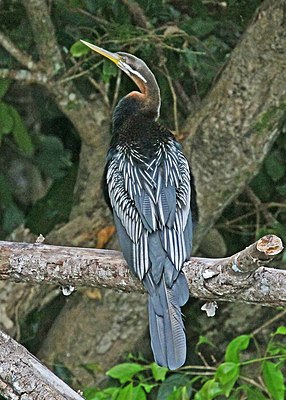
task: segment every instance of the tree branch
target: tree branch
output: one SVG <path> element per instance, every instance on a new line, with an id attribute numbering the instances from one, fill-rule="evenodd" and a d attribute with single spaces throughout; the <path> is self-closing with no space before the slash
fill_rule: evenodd
<path id="1" fill-rule="evenodd" d="M 27 68 L 29 70 L 34 71 L 38 70 L 38 64 L 33 61 L 32 57 L 28 55 L 17 47 L 4 33 L 0 31 L 0 43 L 7 52 L 12 56 L 21 64 Z"/>
<path id="2" fill-rule="evenodd" d="M 0 331 L 0 390 L 1 394 L 7 396 L 6 399 L 43 399 L 66 400 L 79 400 L 83 399 L 80 395 L 73 390 L 54 374 L 20 344 L 4 333 Z"/>
<path id="3" fill-rule="evenodd" d="M 29 84 L 36 83 L 45 85 L 48 81 L 48 77 L 43 73 L 38 71 L 39 72 L 33 72 L 24 69 L 14 70 L 3 68 L 1 69 L 0 70 L 0 78 L 8 79 L 12 79 L 18 81 L 25 82 L 23 83 Z"/>
<path id="4" fill-rule="evenodd" d="M 0 279 L 33 284 L 54 284 L 78 286 L 91 286 L 117 289 L 125 291 L 144 291 L 141 283 L 130 272 L 120 252 L 109 250 L 56 246 L 35 243 L 34 244 L 7 242 L 0 242 Z M 282 240 L 274 235 L 267 235 L 245 249 L 234 255 L 223 259 L 193 258 L 185 263 L 184 271 L 188 280 L 192 296 L 204 299 L 253 303 L 268 306 L 286 306 L 286 271 L 266 267 L 264 266 L 283 250 Z"/>
<path id="5" fill-rule="evenodd" d="M 135 24 L 141 27 L 146 29 L 150 28 L 151 25 L 146 16 L 144 12 L 140 6 L 137 1 L 131 0 L 133 1 L 127 0 L 121 0 L 124 5 L 128 8 L 129 12 L 131 15 Z"/>
<path id="6" fill-rule="evenodd" d="M 49 70 L 48 75 L 52 76 L 65 66 L 64 65 L 60 51 L 56 38 L 55 29 L 50 17 L 48 6 L 46 0 L 26 0 L 22 2 L 26 10 L 31 23 L 32 28 L 34 35 L 34 39 L 38 49 L 41 62 L 42 62 L 45 68 Z"/>

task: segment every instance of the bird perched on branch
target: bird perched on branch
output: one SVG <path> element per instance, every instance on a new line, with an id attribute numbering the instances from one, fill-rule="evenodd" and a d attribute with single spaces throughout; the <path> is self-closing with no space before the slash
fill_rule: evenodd
<path id="1" fill-rule="evenodd" d="M 142 60 L 133 55 L 123 52 L 113 53 L 82 40 L 82 42 L 96 52 L 112 61 L 135 82 L 140 91 L 133 91 L 120 100 L 113 113 L 113 125 L 111 145 L 107 155 L 107 161 L 104 177 L 104 189 L 106 201 L 112 210 L 122 252 L 131 270 L 142 282 L 149 294 L 149 324 L 152 348 L 155 360 L 158 364 L 173 370 L 183 365 L 186 358 L 186 337 L 182 319 L 181 308 L 187 301 L 189 297 L 188 283 L 182 270 L 183 263 L 191 256 L 193 220 L 196 211 L 196 197 L 193 177 L 188 163 L 181 150 L 181 146 L 170 131 L 157 123 L 161 102 L 159 86 L 152 72 Z"/>

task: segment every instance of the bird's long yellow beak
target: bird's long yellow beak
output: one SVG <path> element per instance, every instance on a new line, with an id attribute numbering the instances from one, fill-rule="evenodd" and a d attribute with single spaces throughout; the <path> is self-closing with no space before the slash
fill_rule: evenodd
<path id="1" fill-rule="evenodd" d="M 94 51 L 107 58 L 113 62 L 117 65 L 121 59 L 120 55 L 116 54 L 118 53 L 113 53 L 106 50 L 90 43 L 83 40 L 80 40 L 80 41 Z"/>

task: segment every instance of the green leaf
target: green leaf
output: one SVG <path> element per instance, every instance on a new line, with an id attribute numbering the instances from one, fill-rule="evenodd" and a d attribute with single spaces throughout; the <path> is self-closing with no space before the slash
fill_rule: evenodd
<path id="1" fill-rule="evenodd" d="M 5 176 L 1 173 L 0 174 L 0 195 L 1 205 L 8 208 L 9 207 L 14 203 L 10 185 L 7 180 Z"/>
<path id="2" fill-rule="evenodd" d="M 91 49 L 81 42 L 79 40 L 72 45 L 70 49 L 70 53 L 71 53 L 73 57 L 77 58 L 81 57 L 85 55 L 91 51 Z"/>
<path id="3" fill-rule="evenodd" d="M 91 372 L 100 372 L 101 370 L 101 366 L 97 363 L 85 363 L 87 364 L 82 364 L 82 367 L 88 371 Z"/>
<path id="4" fill-rule="evenodd" d="M 140 385 L 145 391 L 146 393 L 150 393 L 153 388 L 159 386 L 156 384 L 150 384 L 143 382 L 141 382 Z"/>
<path id="5" fill-rule="evenodd" d="M 284 400 L 284 394 L 285 390 L 284 379 L 283 375 L 278 365 L 273 363 L 274 362 L 266 361 L 263 363 L 262 372 L 263 379 L 265 386 L 266 386 L 269 393 L 274 400 Z"/>
<path id="6" fill-rule="evenodd" d="M 282 238 L 282 240 L 286 240 L 286 227 L 283 223 L 277 222 L 275 222 L 272 226 L 272 232 L 278 236 Z"/>
<path id="7" fill-rule="evenodd" d="M 147 399 L 146 394 L 143 388 L 142 389 L 142 385 L 138 385 L 133 388 L 133 400 L 145 400 Z"/>
<path id="8" fill-rule="evenodd" d="M 198 57 L 196 53 L 190 49 L 186 48 L 184 52 L 185 57 L 189 66 L 193 68 L 197 65 L 197 59 Z"/>
<path id="9" fill-rule="evenodd" d="M 21 117 L 18 112 L 14 107 L 10 106 L 9 105 L 9 110 L 14 122 L 12 132 L 15 141 L 18 146 L 24 153 L 28 155 L 32 155 L 34 148 L 31 138 L 23 122 Z"/>
<path id="10" fill-rule="evenodd" d="M 286 184 L 282 185 L 276 186 L 276 189 L 279 194 L 283 196 L 286 196 Z"/>
<path id="11" fill-rule="evenodd" d="M 24 214 L 22 210 L 15 204 L 12 193 L 11 192 L 11 188 L 9 183 L 4 175 L 0 172 L 0 200 L 1 208 L 3 208 L 2 217 L 2 229 L 5 233 L 9 233 L 13 231 L 19 225 L 24 222 Z"/>
<path id="12" fill-rule="evenodd" d="M 110 81 L 111 77 L 117 76 L 118 73 L 118 69 L 115 64 L 109 61 L 106 61 L 103 63 L 102 78 L 104 82 L 104 83 L 108 83 Z"/>
<path id="13" fill-rule="evenodd" d="M 0 139 L 3 134 L 8 134 L 12 131 L 14 123 L 14 121 L 13 117 L 10 112 L 10 106 L 9 106 L 5 103 L 1 101 L 0 102 Z"/>
<path id="14" fill-rule="evenodd" d="M 232 340 L 228 345 L 226 351 L 225 356 L 225 360 L 226 362 L 239 363 L 240 361 L 240 353 L 242 350 L 246 350 L 248 348 L 251 337 L 251 335 L 241 335 Z"/>
<path id="15" fill-rule="evenodd" d="M 169 399 L 169 396 L 179 389 L 183 387 L 187 387 L 187 388 L 189 399 L 192 391 L 191 386 L 191 382 L 187 375 L 181 374 L 174 374 L 172 375 L 171 375 L 160 385 L 157 397 L 157 400 L 162 400 Z"/>
<path id="16" fill-rule="evenodd" d="M 2 223 L 2 228 L 6 233 L 10 233 L 18 226 L 24 222 L 24 213 L 14 204 L 12 204 L 12 205 L 4 210 L 4 213 Z"/>
<path id="17" fill-rule="evenodd" d="M 222 394 L 224 394 L 224 392 L 220 386 L 219 382 L 215 381 L 215 379 L 210 379 L 212 380 L 208 380 L 196 394 L 194 398 L 196 400 L 211 400 L 218 396 Z"/>
<path id="18" fill-rule="evenodd" d="M 0 98 L 3 98 L 9 87 L 11 82 L 9 79 L 0 78 Z"/>
<path id="19" fill-rule="evenodd" d="M 96 399 L 96 395 L 98 391 L 98 389 L 93 387 L 94 388 L 88 388 L 83 391 L 83 395 L 85 400 L 94 400 Z"/>
<path id="20" fill-rule="evenodd" d="M 85 389 L 83 393 L 84 397 L 85 400 L 113 400 L 117 399 L 117 396 L 121 389 L 122 388 L 116 387 L 111 387 L 101 390 L 97 388 L 89 388 Z"/>
<path id="21" fill-rule="evenodd" d="M 113 400 L 117 399 L 118 393 L 120 392 L 120 388 L 116 387 L 111 387 L 107 388 L 102 391 L 105 397 L 102 399 L 107 400 Z"/>
<path id="22" fill-rule="evenodd" d="M 203 344 L 205 344 L 209 345 L 213 347 L 215 347 L 215 345 L 206 337 L 201 335 L 200 334 L 199 339 L 196 345 L 196 351 L 197 351 L 199 346 Z"/>
<path id="23" fill-rule="evenodd" d="M 117 395 L 116 400 L 135 400 L 134 395 L 134 390 L 133 385 L 134 384 L 130 383 L 129 384 L 119 391 L 118 396 Z"/>
<path id="24" fill-rule="evenodd" d="M 216 22 L 211 19 L 201 18 L 196 18 L 192 20 L 191 27 L 192 31 L 199 37 L 204 36 L 212 32 L 212 31 L 215 27 Z"/>
<path id="25" fill-rule="evenodd" d="M 73 190 L 77 176 L 77 166 L 73 166 L 64 177 L 54 181 L 47 194 L 36 202 L 26 217 L 26 225 L 33 233 L 38 234 L 42 233 L 44 235 L 51 231 L 52 228 L 57 224 L 67 221 L 73 204 Z"/>
<path id="26" fill-rule="evenodd" d="M 275 331 L 273 335 L 278 335 L 278 334 L 282 335 L 286 335 L 286 326 L 282 326 L 278 327 L 276 331 Z"/>
<path id="27" fill-rule="evenodd" d="M 265 160 L 265 167 L 268 174 L 272 179 L 275 183 L 279 180 L 284 176 L 286 172 L 286 168 L 284 163 L 280 156 L 278 152 L 273 152 L 269 154 Z"/>
<path id="28" fill-rule="evenodd" d="M 250 385 L 245 385 L 243 386 L 244 392 L 245 392 L 247 396 L 247 400 L 266 400 L 269 398 L 267 398 L 263 395 L 259 389 L 251 387 Z"/>
<path id="29" fill-rule="evenodd" d="M 174 392 L 170 394 L 167 399 L 170 400 L 188 400 L 190 399 L 190 395 L 189 390 L 186 386 L 184 386 L 172 391 Z"/>
<path id="30" fill-rule="evenodd" d="M 226 397 L 229 397 L 231 391 L 233 387 L 239 376 L 240 370 L 239 366 L 237 363 L 229 362 L 225 362 L 218 367 L 215 375 L 215 379 L 217 379 L 220 383 L 220 385 L 223 390 Z"/>
<path id="31" fill-rule="evenodd" d="M 44 136 L 44 135 L 38 138 L 37 153 L 35 157 L 37 165 L 41 172 L 50 177 L 55 179 L 64 177 L 71 166 L 71 155 L 69 151 L 65 149 L 62 142 L 58 137 L 54 136 Z"/>
<path id="32" fill-rule="evenodd" d="M 120 381 L 120 383 L 125 383 L 131 380 L 133 376 L 137 374 L 138 372 L 142 371 L 146 368 L 145 367 L 139 364 L 135 363 L 122 363 L 111 368 L 106 374 L 111 377 Z"/>
<path id="33" fill-rule="evenodd" d="M 70 385 L 72 380 L 73 376 L 72 372 L 62 363 L 60 362 L 56 362 L 53 367 L 53 371 L 58 377 L 66 382 Z"/>
<path id="34" fill-rule="evenodd" d="M 159 366 L 155 363 L 152 363 L 151 365 L 151 369 L 153 376 L 156 382 L 157 381 L 164 381 L 167 373 L 169 371 L 168 368 Z"/>
<path id="35" fill-rule="evenodd" d="M 259 173 L 259 174 L 255 176 L 252 180 L 250 184 L 251 188 L 254 190 L 255 194 L 259 197 L 262 202 L 266 202 L 270 200 L 272 198 L 274 190 L 273 183 L 272 179 L 262 169 Z"/>

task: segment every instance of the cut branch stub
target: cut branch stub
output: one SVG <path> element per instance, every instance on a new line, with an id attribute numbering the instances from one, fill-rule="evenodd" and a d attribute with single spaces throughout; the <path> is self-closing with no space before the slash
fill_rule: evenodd
<path id="1" fill-rule="evenodd" d="M 201 260 L 197 259 L 195 267 L 201 270 L 200 282 L 190 286 L 192 293 L 196 287 L 203 288 L 204 294 L 197 295 L 193 293 L 195 296 L 210 300 L 219 299 L 223 301 L 239 301 L 269 306 L 286 306 L 286 270 L 267 268 L 264 266 L 273 259 L 275 255 L 280 254 L 283 249 L 282 240 L 274 235 L 267 235 L 260 239 L 256 242 L 233 256 L 218 260 L 204 259 L 202 267 Z M 200 276 L 197 272 L 196 277 Z M 189 270 L 186 274 L 189 275 Z"/>
<path id="2" fill-rule="evenodd" d="M 282 242 L 280 238 L 274 235 L 267 235 L 258 240 L 257 245 L 257 249 L 260 253 L 264 253 L 267 256 L 274 256 L 278 254 L 283 250 L 283 246 Z"/>
<path id="3" fill-rule="evenodd" d="M 277 255 L 283 250 L 283 246 L 282 242 L 280 238 L 274 235 L 266 235 L 258 240 L 257 242 L 251 245 L 245 249 L 231 257 L 227 262 L 226 265 L 227 268 L 231 268 L 235 273 L 244 273 L 248 274 L 254 271 L 263 265 L 268 263 Z"/>

